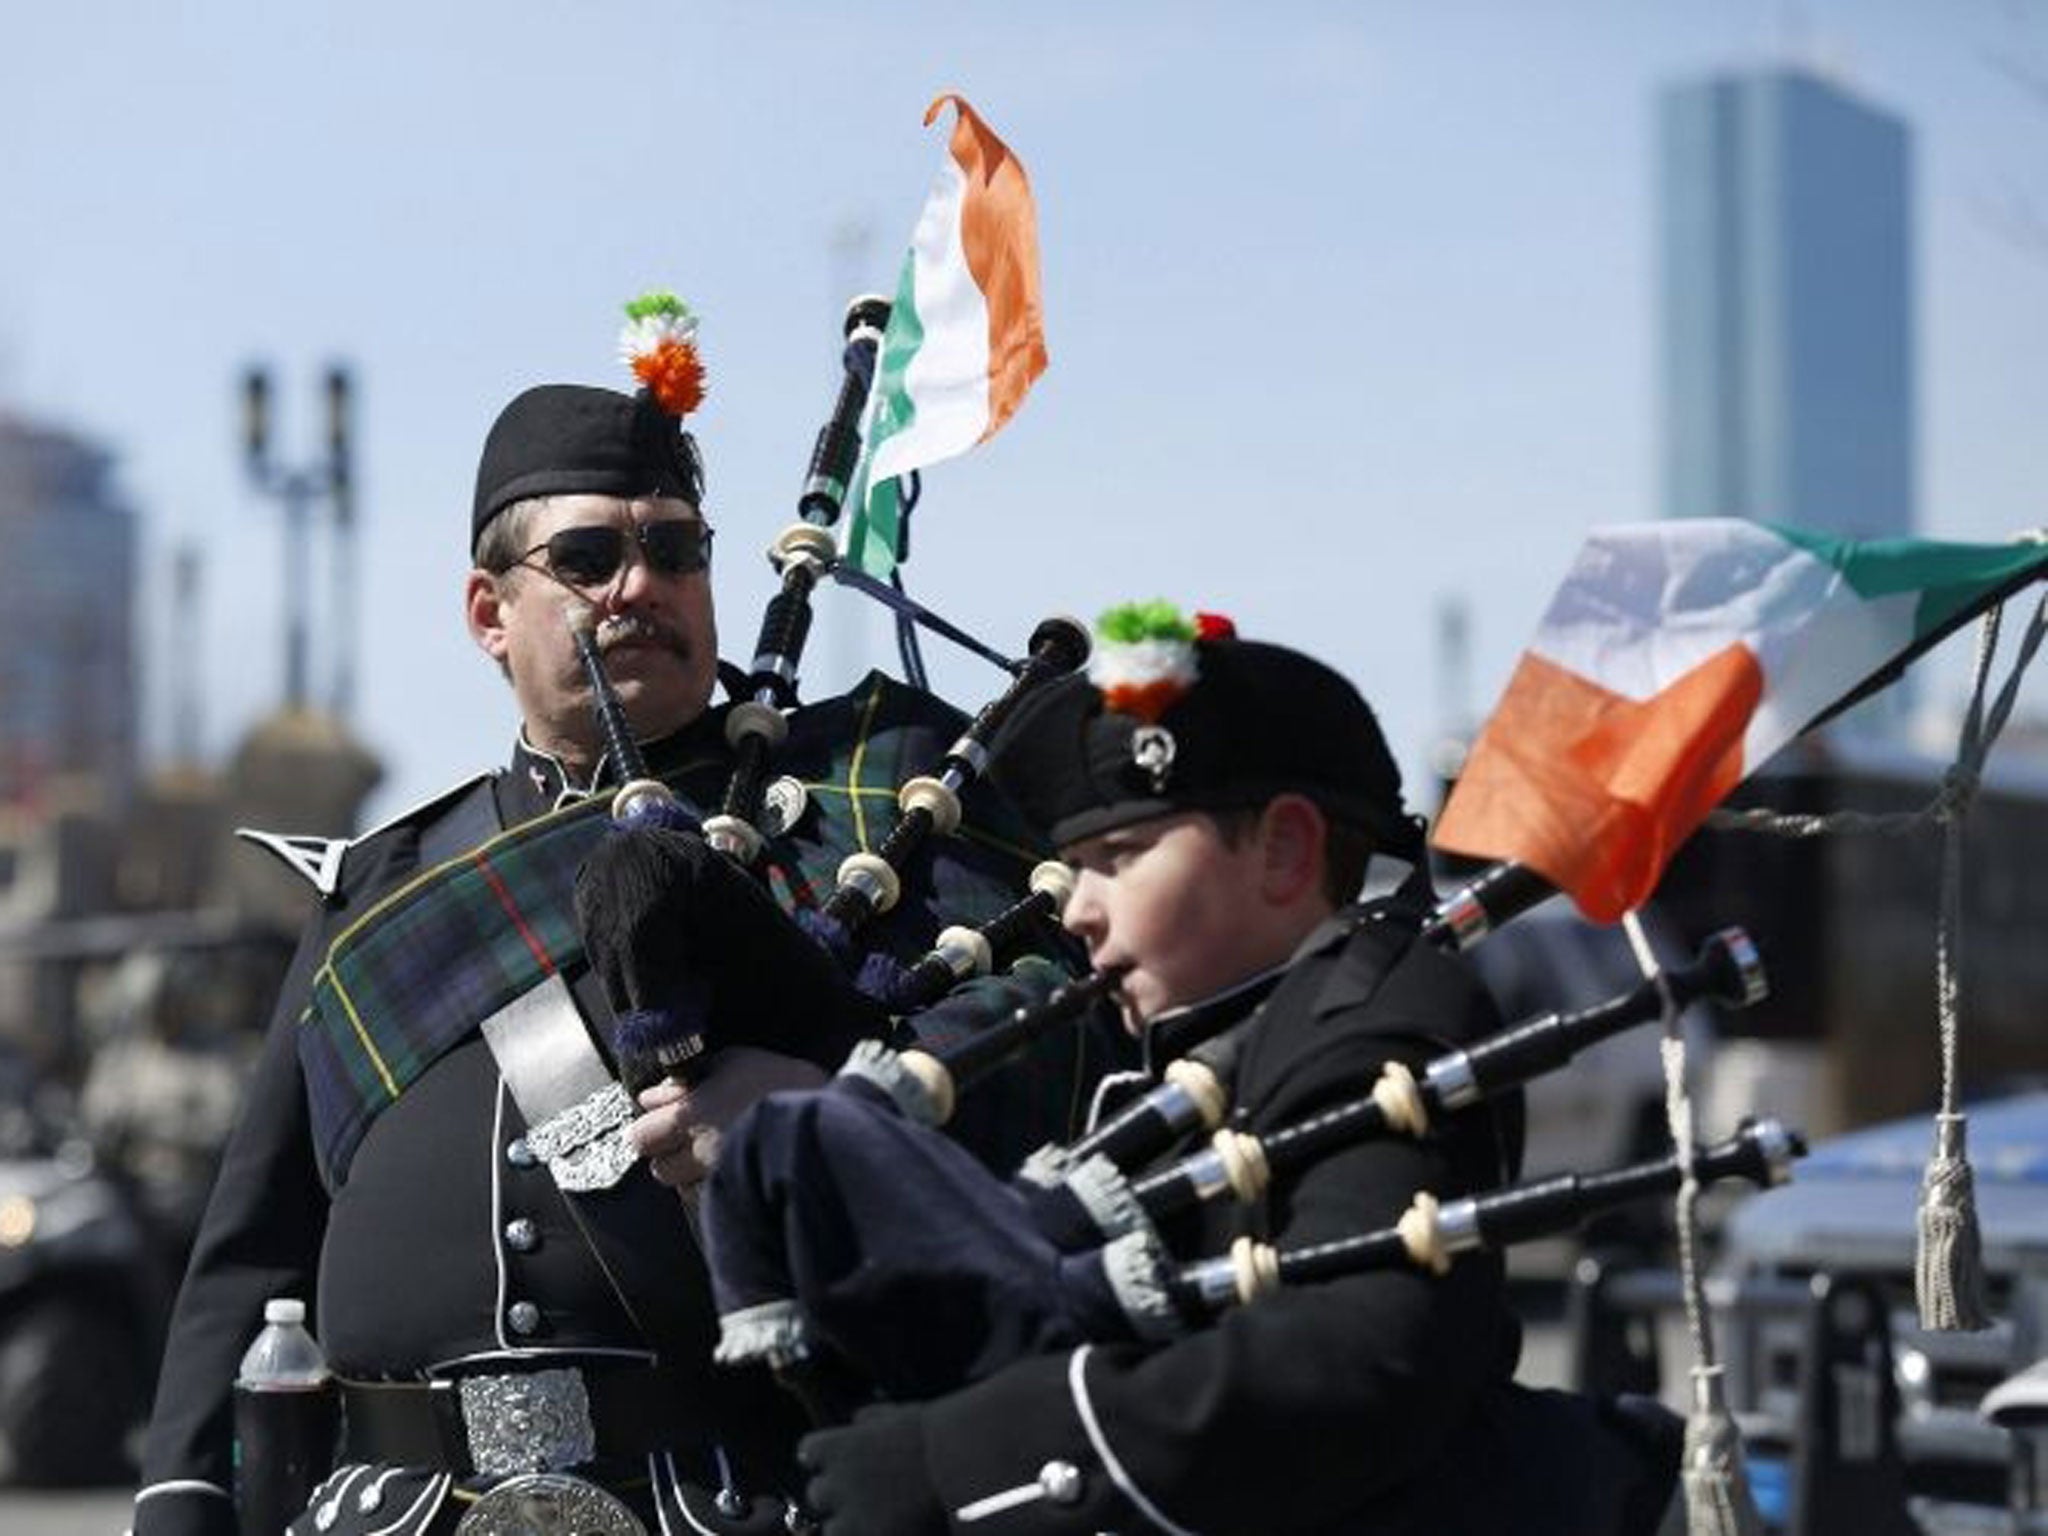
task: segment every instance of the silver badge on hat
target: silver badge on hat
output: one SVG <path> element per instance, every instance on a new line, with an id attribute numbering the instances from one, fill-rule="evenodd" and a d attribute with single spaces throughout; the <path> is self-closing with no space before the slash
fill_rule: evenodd
<path id="1" fill-rule="evenodd" d="M 1147 774 L 1154 793 L 1163 793 L 1176 756 L 1177 744 L 1173 734 L 1164 726 L 1149 724 L 1135 728 L 1130 739 L 1131 756 L 1136 765 Z"/>

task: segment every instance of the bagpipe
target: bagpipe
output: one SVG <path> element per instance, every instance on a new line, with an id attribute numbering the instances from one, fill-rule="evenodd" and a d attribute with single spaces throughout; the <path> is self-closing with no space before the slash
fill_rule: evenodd
<path id="1" fill-rule="evenodd" d="M 898 793 L 901 816 L 877 851 L 850 854 L 840 865 L 837 887 L 817 915 L 818 936 L 832 949 L 840 951 L 867 921 L 894 906 L 900 896 L 900 870 L 930 836 L 954 832 L 961 820 L 961 792 L 987 769 L 996 737 L 1022 702 L 1045 685 L 1078 669 L 1087 659 L 1091 645 L 1086 629 L 1072 617 L 1054 616 L 1042 621 L 1031 635 L 1026 655 L 1005 692 L 983 707 L 944 755 L 938 774 L 913 776 Z"/>
<path id="2" fill-rule="evenodd" d="M 1246 1204 L 1259 1200 L 1275 1180 L 1343 1146 L 1387 1133 L 1422 1138 L 1442 1117 L 1564 1066 L 1588 1047 L 1676 1008 L 1707 999 L 1738 1009 L 1762 1000 L 1768 989 L 1759 955 L 1745 931 L 1733 927 L 1710 936 L 1692 962 L 1589 1008 L 1543 1014 L 1470 1046 L 1433 1057 L 1419 1075 L 1397 1061 L 1389 1061 L 1367 1094 L 1262 1137 L 1231 1129 L 1218 1129 L 1207 1147 L 1127 1182 L 1130 1203 L 1154 1224 L 1207 1200 L 1224 1196 Z M 1043 1185 L 1034 1211 L 1049 1236 L 1062 1243 L 1118 1237 L 1121 1231 L 1102 1229 L 1100 1214 L 1104 1209 L 1128 1209 L 1128 1203 L 1075 1198 L 1072 1172 L 1059 1184 Z"/>
<path id="3" fill-rule="evenodd" d="M 1787 1181 L 1793 1162 L 1807 1152 L 1803 1137 L 1773 1118 L 1749 1121 L 1723 1142 L 1694 1150 L 1689 1163 L 1678 1152 L 1595 1174 L 1565 1173 L 1520 1183 L 1496 1192 L 1447 1201 L 1421 1192 L 1394 1226 L 1357 1236 L 1283 1250 L 1240 1237 L 1227 1255 L 1180 1266 L 1165 1279 L 1172 1300 L 1183 1313 L 1208 1314 L 1255 1301 L 1282 1288 L 1406 1265 L 1443 1275 L 1458 1254 L 1569 1232 L 1593 1216 L 1646 1197 L 1674 1192 L 1688 1176 L 1703 1185 L 1734 1179 L 1764 1189 Z"/>
<path id="4" fill-rule="evenodd" d="M 613 1007 L 615 1053 L 628 1088 L 698 1071 L 719 1039 L 787 1048 L 826 1062 L 839 1060 L 856 1041 L 886 1035 L 892 1017 L 932 1006 L 960 981 L 987 973 L 1025 947 L 1044 947 L 1072 884 L 1064 865 L 1040 865 L 1025 896 L 980 925 L 944 928 L 931 951 L 910 963 L 863 939 L 871 920 L 896 905 L 910 863 L 930 840 L 960 828 L 963 796 L 988 765 L 1002 728 L 1027 697 L 1086 661 L 1090 640 L 1080 623 L 1059 615 L 1037 625 L 1003 692 L 972 718 L 928 773 L 912 777 L 897 794 L 900 815 L 879 848 L 845 857 L 824 905 L 785 912 L 750 871 L 764 847 L 762 809 L 775 751 L 786 739 L 816 583 L 839 562 L 832 531 L 860 452 L 861 430 L 889 305 L 880 298 L 860 297 L 846 310 L 839 390 L 814 446 L 799 504 L 799 518 L 769 548 L 780 582 L 764 612 L 751 669 L 737 686 L 724 725 L 733 765 L 718 813 L 704 816 L 649 773 L 604 668 L 590 604 L 573 596 L 563 609 L 587 677 L 602 739 L 621 783 L 611 798 L 612 832 L 585 857 L 576 880 L 576 914 L 586 951 Z"/>
<path id="5" fill-rule="evenodd" d="M 1426 940 L 1458 953 L 1469 949 L 1506 923 L 1556 894 L 1556 888 L 1524 863 L 1507 858 L 1488 865 L 1438 904 L 1422 931 Z"/>
<path id="6" fill-rule="evenodd" d="M 1714 936 L 1691 964 L 1585 1010 L 1541 1015 L 1427 1062 L 1418 1074 L 1392 1062 L 1359 1096 L 1254 1138 L 1232 1129 L 1192 1156 L 1143 1170 L 1178 1141 L 1159 1114 L 1111 1123 L 1056 1155 L 1039 1155 L 1007 1182 L 928 1129 L 941 1122 L 956 1083 L 986 1069 L 989 1056 L 939 1056 L 947 1091 L 928 1092 L 931 1070 L 864 1045 L 828 1087 L 758 1105 L 729 1132 L 703 1204 L 706 1242 L 721 1319 L 720 1360 L 767 1363 L 809 1401 L 844 1405 L 867 1391 L 908 1398 L 946 1392 L 1026 1355 L 1092 1341 L 1176 1338 L 1222 1304 L 1253 1301 L 1277 1286 L 1389 1266 L 1403 1255 L 1438 1272 L 1457 1252 L 1568 1230 L 1591 1215 L 1675 1184 L 1677 1157 L 1595 1174 L 1569 1174 L 1449 1202 L 1423 1192 L 1396 1228 L 1304 1251 L 1243 1249 L 1228 1258 L 1176 1264 L 1159 1226 L 1203 1199 L 1226 1193 L 1245 1200 L 1340 1149 L 1387 1136 L 1421 1136 L 1439 1118 L 1564 1064 L 1586 1046 L 1699 998 L 1741 1006 L 1763 995 L 1762 969 L 1746 936 L 1734 929 Z M 1775 1123 L 1759 1123 L 1690 1159 L 1696 1178 L 1777 1182 L 1804 1144 Z M 1197 1047 L 1216 1092 L 1170 1083 L 1154 1093 L 1210 1101 L 1194 1118 L 1223 1117 L 1240 1023 Z M 1062 1011 L 1049 1005 L 1012 1020 L 1007 1039 L 1059 1024 Z M 1241 1018 L 1280 978 L 1267 975 L 1238 990 L 1227 1013 Z"/>
<path id="7" fill-rule="evenodd" d="M 877 354 L 890 311 L 887 299 L 867 294 L 850 301 L 843 324 L 842 380 L 830 416 L 817 435 L 799 506 L 799 518 L 772 541 L 767 554 L 781 581 L 764 612 L 743 694 L 727 715 L 726 734 L 736 758 L 720 812 L 704 821 L 703 833 L 710 845 L 744 863 L 752 863 L 764 843 L 758 826 L 771 751 L 787 737 L 784 710 L 794 704 L 801 658 L 812 621 L 811 596 L 818 581 L 838 557 L 833 532 L 861 447 L 860 422 L 871 390 Z"/>
<path id="8" fill-rule="evenodd" d="M 607 752 L 622 782 L 611 800 L 615 832 L 587 855 L 576 885 L 578 927 L 614 1011 L 616 1052 L 631 1088 L 665 1075 L 702 1070 L 714 1017 L 723 1039 L 786 1046 L 799 1019 L 813 1060 L 837 1061 L 859 1040 L 887 1036 L 892 1020 L 935 1006 L 961 981 L 988 974 L 1023 948 L 1044 948 L 1072 882 L 1063 865 L 1043 864 L 1031 875 L 1029 894 L 979 926 L 947 926 L 924 956 L 908 963 L 870 937 L 873 920 L 897 905 L 905 871 L 929 841 L 959 829 L 963 795 L 986 770 L 1003 726 L 1033 693 L 1087 661 L 1089 636 L 1077 621 L 1056 615 L 1036 626 L 1003 691 L 976 714 L 928 772 L 911 777 L 897 792 L 899 816 L 878 847 L 845 856 L 825 902 L 790 912 L 732 876 L 755 866 L 763 846 L 762 809 L 775 752 L 786 740 L 817 583 L 840 566 L 833 532 L 861 451 L 861 422 L 872 389 L 888 302 L 862 295 L 845 312 L 837 397 L 814 443 L 795 521 L 768 549 L 780 581 L 763 614 L 750 670 L 737 685 L 724 725 L 733 765 L 717 814 L 704 815 L 648 773 L 604 670 L 589 604 L 573 598 L 564 609 L 586 673 Z M 1213 1093 L 1198 1084 L 1204 1057 L 1174 1068 L 1172 1091 L 1186 1098 L 1164 1106 L 1166 1126 L 1178 1129 L 1188 1105 L 1211 1131 L 1222 1121 Z M 1039 995 L 1058 978 L 1050 973 L 1038 980 Z"/>
<path id="9" fill-rule="evenodd" d="M 1745 931 L 1733 927 L 1711 936 L 1690 964 L 1591 1008 L 1537 1017 L 1479 1045 L 1431 1061 L 1420 1078 L 1392 1063 L 1369 1097 L 1342 1111 L 1332 1111 L 1265 1143 L 1221 1128 L 1229 1109 L 1228 1075 L 1238 1036 L 1235 1030 L 1203 1042 L 1168 1065 L 1162 1080 L 1070 1146 L 1041 1149 L 1020 1169 L 1019 1178 L 1048 1234 L 1071 1241 L 1086 1237 L 1102 1202 L 1074 1198 L 1077 1177 L 1096 1187 L 1156 1158 L 1191 1132 L 1215 1132 L 1211 1146 L 1135 1185 L 1140 1203 L 1158 1217 L 1229 1188 L 1248 1201 L 1262 1192 L 1279 1157 L 1282 1167 L 1304 1162 L 1351 1135 L 1390 1127 L 1422 1134 L 1433 1115 L 1448 1112 L 1557 1068 L 1594 1043 L 1658 1015 L 1667 997 L 1679 1008 L 1703 999 L 1743 1008 L 1762 1000 L 1768 989 L 1760 957 Z M 1518 867 L 1489 870 L 1436 909 L 1421 931 L 1424 940 L 1455 949 L 1470 944 L 1551 892 L 1536 878 Z M 1248 984 L 1269 989 L 1278 972 Z M 1518 900 L 1511 908 L 1499 898 L 1511 892 Z M 1484 920 L 1454 916 L 1470 912 L 1486 913 Z"/>

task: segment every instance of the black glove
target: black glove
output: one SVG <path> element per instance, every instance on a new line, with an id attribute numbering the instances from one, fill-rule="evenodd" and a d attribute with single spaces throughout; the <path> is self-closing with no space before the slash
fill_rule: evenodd
<path id="1" fill-rule="evenodd" d="M 798 1445 L 798 1460 L 809 1475 L 805 1498 L 810 1511 L 818 1518 L 825 1536 L 947 1536 L 949 1524 L 926 1468 L 925 1439 L 919 1408 L 887 1405 L 863 1409 L 848 1426 L 807 1434 Z"/>

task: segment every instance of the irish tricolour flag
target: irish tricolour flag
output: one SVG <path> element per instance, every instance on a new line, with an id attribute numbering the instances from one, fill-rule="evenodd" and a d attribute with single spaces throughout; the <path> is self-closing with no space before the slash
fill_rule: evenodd
<path id="1" fill-rule="evenodd" d="M 1738 519 L 1687 519 L 1596 530 L 1584 546 L 1469 756 L 1433 836 L 1438 846 L 1462 854 L 1521 861 L 1567 892 L 1590 919 L 1612 922 L 1648 897 L 1671 854 L 1730 789 L 1794 736 L 1888 681 L 1897 668 L 2014 589 L 2048 573 L 2048 545 L 1975 545 L 1907 540 L 1857 542 Z"/>
<path id="2" fill-rule="evenodd" d="M 886 576 L 894 566 L 900 523 L 897 477 L 961 453 L 990 436 L 1007 421 L 1046 366 L 1034 203 L 1023 166 L 965 101 L 950 93 L 935 100 L 924 117 L 928 127 L 949 102 L 957 109 L 949 147 L 913 235 L 885 331 L 864 431 L 866 453 L 849 498 L 856 510 L 847 535 L 846 557 L 873 576 Z"/>

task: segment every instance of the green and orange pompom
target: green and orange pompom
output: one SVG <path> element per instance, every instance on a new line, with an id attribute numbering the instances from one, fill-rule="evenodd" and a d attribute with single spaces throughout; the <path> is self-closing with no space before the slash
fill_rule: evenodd
<path id="1" fill-rule="evenodd" d="M 620 336 L 620 355 L 656 402 L 668 415 L 684 417 L 701 405 L 705 395 L 705 370 L 696 345 L 697 317 L 673 292 L 651 291 L 625 304 L 627 323 Z"/>
<path id="2" fill-rule="evenodd" d="M 1195 641 L 1235 636 L 1234 625 L 1218 615 L 1198 612 L 1191 621 L 1166 601 L 1121 604 L 1104 612 L 1097 620 L 1097 644 L 1091 655 L 1087 675 L 1102 694 L 1107 708 L 1153 724 L 1199 677 Z"/>

